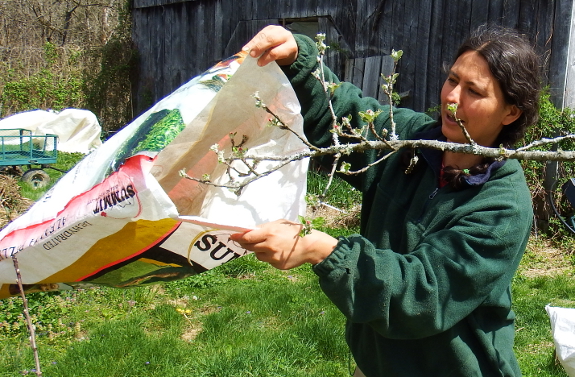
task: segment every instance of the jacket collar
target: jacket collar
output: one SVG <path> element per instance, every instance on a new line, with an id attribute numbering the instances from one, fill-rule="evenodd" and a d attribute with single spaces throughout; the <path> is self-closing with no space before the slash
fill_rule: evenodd
<path id="1" fill-rule="evenodd" d="M 439 150 L 428 148 L 420 148 L 420 152 L 428 164 L 435 174 L 436 178 L 440 176 L 440 171 L 442 167 L 443 152 Z M 465 178 L 466 183 L 470 186 L 478 186 L 486 183 L 494 172 L 505 164 L 506 160 L 496 160 L 491 163 L 485 173 L 473 175 L 471 175 Z M 414 139 L 446 141 L 446 137 L 441 133 L 441 125 L 433 128 L 419 132 L 414 135 Z"/>

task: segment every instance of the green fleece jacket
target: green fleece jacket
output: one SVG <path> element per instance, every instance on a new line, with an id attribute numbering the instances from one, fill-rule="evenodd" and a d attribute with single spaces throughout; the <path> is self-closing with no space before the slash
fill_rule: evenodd
<path id="1" fill-rule="evenodd" d="M 527 243 L 532 219 L 531 199 L 520 164 L 514 160 L 494 162 L 485 174 L 469 177 L 467 186 L 460 190 L 438 185 L 442 157 L 441 152 L 425 149 L 417 151 L 421 158 L 413 172 L 406 174 L 401 151 L 362 175 L 348 177 L 349 182 L 364 192 L 361 235 L 341 237 L 332 254 L 313 268 L 325 293 L 347 318 L 346 338 L 357 364 L 367 377 L 386 376 L 418 377 L 427 376 L 521 376 L 513 350 L 514 315 L 511 309 L 510 284 Z M 284 69 L 301 102 L 306 135 L 312 143 L 323 147 L 331 142 L 330 124 L 331 119 L 321 86 L 311 73 L 317 68 L 315 43 L 306 37 L 296 35 L 299 51 L 298 60 Z M 363 98 L 360 89 L 344 82 L 336 91 L 332 101 L 336 114 L 343 116 L 351 115 L 353 124 L 360 124 L 358 111 L 384 109 L 376 121 L 377 129 L 389 128 L 388 107 L 382 106 L 374 98 Z M 400 139 L 419 138 L 444 139 L 436 122 L 423 114 L 399 108 L 393 113 Z M 348 156 L 353 167 L 360 167 L 378 158 L 377 151 Z M 338 83 L 336 76 L 326 68 L 327 79 Z"/>

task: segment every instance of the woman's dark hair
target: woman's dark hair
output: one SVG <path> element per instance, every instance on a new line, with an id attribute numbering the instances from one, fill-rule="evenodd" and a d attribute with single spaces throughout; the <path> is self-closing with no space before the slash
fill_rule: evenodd
<path id="1" fill-rule="evenodd" d="M 488 26 L 484 25 L 475 30 L 465 42 L 460 46 L 455 57 L 454 61 L 467 51 L 476 51 L 487 61 L 490 71 L 498 82 L 503 93 L 506 103 L 517 106 L 522 112 L 521 116 L 511 124 L 504 126 L 495 144 L 511 147 L 524 136 L 527 127 L 534 125 L 538 121 L 540 82 L 540 67 L 539 58 L 534 49 L 526 37 L 514 30 L 498 26 Z"/>
<path id="2" fill-rule="evenodd" d="M 514 105 L 522 111 L 520 117 L 512 123 L 503 127 L 494 145 L 502 145 L 507 148 L 511 147 L 524 136 L 527 128 L 537 123 L 539 115 L 540 69 L 539 57 L 526 37 L 514 30 L 498 26 L 488 26 L 484 25 L 475 30 L 457 51 L 454 61 L 467 51 L 476 51 L 487 61 L 490 71 L 498 82 L 507 104 Z M 462 170 L 449 166 L 443 167 L 443 179 L 456 189 L 460 189 L 466 186 L 465 182 L 468 175 L 485 173 L 492 160 L 485 160 L 475 166 Z"/>

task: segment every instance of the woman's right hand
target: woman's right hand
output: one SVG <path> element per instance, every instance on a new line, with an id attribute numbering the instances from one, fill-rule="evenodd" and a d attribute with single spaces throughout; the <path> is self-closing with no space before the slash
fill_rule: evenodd
<path id="1" fill-rule="evenodd" d="M 256 229 L 242 233 L 231 234 L 230 239 L 238 243 L 247 250 L 254 251 L 257 258 L 262 261 L 266 262 L 279 269 L 290 269 L 306 263 L 316 264 L 321 262 L 331 254 L 338 243 L 338 239 L 317 230 L 313 230 L 308 234 L 303 237 L 301 236 L 302 224 L 286 220 L 280 220 L 259 225 Z"/>
<path id="2" fill-rule="evenodd" d="M 258 62 L 258 66 L 264 66 L 273 61 L 276 61 L 278 65 L 289 65 L 296 61 L 298 53 L 298 46 L 291 32 L 281 26 L 271 25 L 266 27 L 256 34 L 243 48 L 244 51 L 249 51 L 250 56 L 255 58 L 259 57 Z"/>

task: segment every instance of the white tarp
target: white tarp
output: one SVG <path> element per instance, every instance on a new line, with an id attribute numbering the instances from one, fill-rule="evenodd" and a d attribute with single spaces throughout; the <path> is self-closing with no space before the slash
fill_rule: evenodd
<path id="1" fill-rule="evenodd" d="M 99 147 L 102 143 L 100 139 L 101 135 L 101 127 L 95 114 L 87 110 L 79 109 L 66 109 L 60 112 L 40 110 L 35 110 L 19 113 L 0 120 L 0 130 L 7 129 L 26 129 L 32 131 L 32 135 L 45 135 L 50 134 L 58 136 L 58 150 L 71 153 L 76 152 L 87 154 L 92 150 Z"/>
<path id="2" fill-rule="evenodd" d="M 556 353 L 557 357 L 567 373 L 571 377 L 575 377 L 575 308 L 571 308 L 553 307 L 548 304 L 545 308 L 550 318 L 551 325 L 554 342 L 556 349 Z"/>

